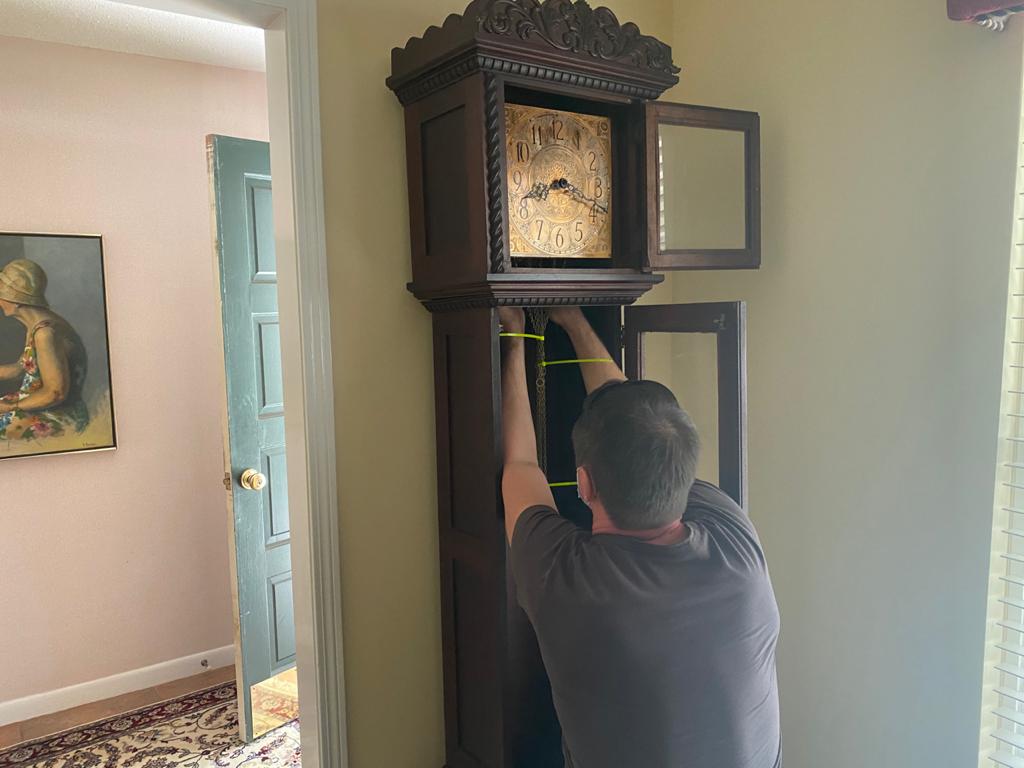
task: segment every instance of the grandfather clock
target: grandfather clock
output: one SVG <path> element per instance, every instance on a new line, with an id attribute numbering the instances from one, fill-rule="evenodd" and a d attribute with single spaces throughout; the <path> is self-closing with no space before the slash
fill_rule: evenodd
<path id="1" fill-rule="evenodd" d="M 554 768 L 562 765 L 559 727 L 533 630 L 518 605 L 508 565 L 500 494 L 501 442 L 500 354 L 496 306 L 527 306 L 534 336 L 527 353 L 541 452 L 560 512 L 584 528 L 590 525 L 589 511 L 576 499 L 570 431 L 586 396 L 568 338 L 545 320 L 544 307 L 580 304 L 618 362 L 628 345 L 631 373 L 641 373 L 642 349 L 636 342 L 645 330 L 715 333 L 719 342 L 719 447 L 722 486 L 742 502 L 745 487 L 742 306 L 694 305 L 623 316 L 623 309 L 663 279 L 658 269 L 755 268 L 760 261 L 758 115 L 653 101 L 678 79 L 669 46 L 581 0 L 474 0 L 465 10 L 392 51 L 392 75 L 386 80 L 405 108 L 413 280 L 408 287 L 433 315 L 447 768 Z"/>

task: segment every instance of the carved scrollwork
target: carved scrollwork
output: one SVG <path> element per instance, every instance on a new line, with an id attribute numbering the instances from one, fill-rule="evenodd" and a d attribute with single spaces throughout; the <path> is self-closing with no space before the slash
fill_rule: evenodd
<path id="1" fill-rule="evenodd" d="M 627 61 L 635 67 L 651 69 L 673 75 L 681 71 L 671 63 L 671 48 L 655 38 L 642 34 L 634 23 L 620 24 L 613 12 L 605 7 L 591 8 L 585 0 L 490 0 L 481 11 L 478 20 L 481 29 L 491 34 L 515 36 L 525 41 L 536 36 L 559 50 L 588 54 L 596 58 L 611 61 Z"/>

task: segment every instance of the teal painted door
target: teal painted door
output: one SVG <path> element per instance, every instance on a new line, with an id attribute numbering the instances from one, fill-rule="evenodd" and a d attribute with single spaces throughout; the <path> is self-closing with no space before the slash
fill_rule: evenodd
<path id="1" fill-rule="evenodd" d="M 269 147 L 267 143 L 213 135 L 207 139 L 215 201 L 216 238 L 219 264 L 227 398 L 228 448 L 230 459 L 230 489 L 235 553 L 233 569 L 240 666 L 239 704 L 241 733 L 246 742 L 254 738 L 251 687 L 295 665 L 295 647 L 282 377 L 277 297 L 277 270 L 272 216 Z"/>

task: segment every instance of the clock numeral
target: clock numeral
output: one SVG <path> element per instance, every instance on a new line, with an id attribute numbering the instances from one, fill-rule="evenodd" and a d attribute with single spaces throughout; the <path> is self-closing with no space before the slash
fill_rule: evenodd
<path id="1" fill-rule="evenodd" d="M 579 150 L 581 147 L 581 133 L 578 129 L 573 135 L 572 142 L 576 149 Z"/>
<path id="2" fill-rule="evenodd" d="M 532 128 L 532 140 L 535 145 L 541 146 L 543 142 L 542 141 L 542 128 L 538 125 L 534 125 Z"/>
<path id="3" fill-rule="evenodd" d="M 543 226 L 544 223 L 543 220 L 537 220 L 537 239 L 539 240 L 542 238 Z"/>
<path id="4" fill-rule="evenodd" d="M 597 171 L 596 162 L 596 153 L 592 151 L 588 152 L 589 160 L 589 171 Z"/>
<path id="5" fill-rule="evenodd" d="M 557 228 L 554 233 L 554 242 L 556 247 L 560 248 L 564 247 L 565 241 L 561 228 Z"/>
<path id="6" fill-rule="evenodd" d="M 530 146 L 525 142 L 519 141 L 517 144 L 517 160 L 520 162 L 528 162 L 530 155 Z"/>
<path id="7" fill-rule="evenodd" d="M 574 224 L 574 233 L 576 242 L 580 242 L 584 239 L 584 234 L 582 221 L 577 220 Z M 593 210 L 591 214 L 593 217 Z"/>
<path id="8" fill-rule="evenodd" d="M 524 219 L 529 218 L 528 202 L 526 198 L 522 198 L 520 201 L 519 212 L 520 217 Z"/>
<path id="9" fill-rule="evenodd" d="M 564 140 L 561 134 L 563 126 L 562 121 L 557 119 L 552 122 L 553 139 L 557 141 L 562 141 Z"/>
<path id="10" fill-rule="evenodd" d="M 515 170 L 512 175 L 512 178 L 517 190 L 522 189 L 522 172 L 519 170 Z"/>
<path id="11" fill-rule="evenodd" d="M 596 224 L 597 220 L 597 215 L 598 211 L 596 206 L 592 206 L 589 213 L 589 217 L 592 223 Z"/>
<path id="12" fill-rule="evenodd" d="M 604 192 L 602 181 L 600 177 L 595 177 L 593 185 L 594 189 L 593 197 L 597 199 L 601 198 Z"/>

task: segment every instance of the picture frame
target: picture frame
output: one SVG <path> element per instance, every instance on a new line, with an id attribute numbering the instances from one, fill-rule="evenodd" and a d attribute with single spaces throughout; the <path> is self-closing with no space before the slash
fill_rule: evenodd
<path id="1" fill-rule="evenodd" d="M 101 235 L 0 232 L 0 460 L 110 450 L 117 448 L 110 352 L 103 242 Z"/>

